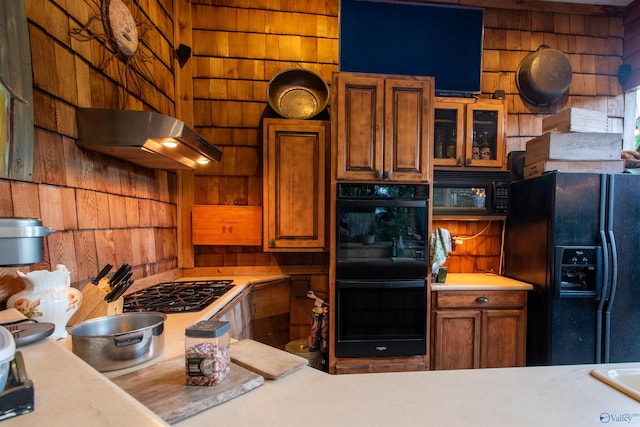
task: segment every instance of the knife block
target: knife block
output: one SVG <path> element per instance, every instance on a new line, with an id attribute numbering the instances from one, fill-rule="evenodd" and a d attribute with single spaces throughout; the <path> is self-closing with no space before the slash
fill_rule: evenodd
<path id="1" fill-rule="evenodd" d="M 103 299 L 108 293 L 98 286 L 88 283 L 82 290 L 82 300 L 78 309 L 69 320 L 66 326 L 71 326 L 82 321 L 98 317 L 123 313 L 123 296 L 110 303 Z"/>

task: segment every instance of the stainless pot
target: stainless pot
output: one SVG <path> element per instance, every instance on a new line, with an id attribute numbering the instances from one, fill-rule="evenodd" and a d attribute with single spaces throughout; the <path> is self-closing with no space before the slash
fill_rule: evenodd
<path id="1" fill-rule="evenodd" d="M 563 53 L 558 50 L 542 45 L 535 52 L 531 53 L 521 60 L 516 73 L 516 84 L 521 97 L 526 101 L 537 106 L 543 106 L 550 105 L 558 101 L 562 97 L 569 87 L 572 77 L 572 70 L 571 65 L 568 59 Z"/>
<path id="2" fill-rule="evenodd" d="M 81 322 L 69 329 L 72 341 L 72 352 L 99 371 L 103 372 L 126 368 L 140 364 L 152 359 L 161 354 L 164 348 L 164 323 L 167 316 L 161 313 L 151 312 L 129 313 L 105 316 Z"/>
<path id="3" fill-rule="evenodd" d="M 41 220 L 32 218 L 4 217 L 0 219 L 0 265 L 6 266 L 23 265 L 35 263 L 43 261 L 43 237 L 47 236 L 55 231 L 47 227 L 43 226 Z"/>

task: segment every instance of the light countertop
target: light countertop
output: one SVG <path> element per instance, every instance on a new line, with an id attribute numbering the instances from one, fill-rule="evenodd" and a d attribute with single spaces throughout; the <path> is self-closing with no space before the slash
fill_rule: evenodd
<path id="1" fill-rule="evenodd" d="M 308 367 L 275 381 L 267 381 L 263 386 L 211 410 L 194 416 L 177 425 L 182 427 L 219 426 L 304 426 L 308 427 L 333 426 L 357 427 L 362 426 L 413 426 L 484 427 L 509 426 L 528 427 L 628 425 L 640 427 L 640 403 L 604 384 L 590 375 L 591 365 L 569 366 L 385 373 L 330 375 Z M 604 422 L 608 417 L 628 416 L 629 422 Z"/>
<path id="2" fill-rule="evenodd" d="M 492 273 L 449 273 L 446 277 L 445 283 L 431 283 L 431 290 L 435 291 L 454 290 L 530 290 L 533 288 L 531 284 Z"/>
<path id="3" fill-rule="evenodd" d="M 540 367 L 331 375 L 307 366 L 275 381 L 266 381 L 264 385 L 234 399 L 177 423 L 179 427 L 220 426 L 415 426 L 419 425 L 474 426 L 600 426 L 604 424 L 640 426 L 640 403 L 591 376 L 588 372 L 595 367 L 640 367 L 640 363 Z M 110 426 L 141 426 L 166 425 L 163 421 L 101 374 L 72 354 L 64 340 L 56 341 L 49 339 L 19 349 L 23 353 L 28 374 L 34 383 L 36 403 L 34 412 L 2 421 L 3 427 L 45 425 L 53 427 L 75 425 Z M 147 364 L 152 364 L 175 356 L 184 350 L 184 327 L 211 314 L 200 313 L 169 315 L 167 320 L 165 353 Z M 110 375 L 121 375 L 125 370 Z"/>

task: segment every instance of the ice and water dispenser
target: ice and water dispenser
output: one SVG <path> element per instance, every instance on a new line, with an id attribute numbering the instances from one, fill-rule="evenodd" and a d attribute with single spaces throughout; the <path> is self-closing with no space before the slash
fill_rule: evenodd
<path id="1" fill-rule="evenodd" d="M 601 272 L 602 260 L 602 248 L 599 246 L 557 246 L 555 249 L 555 276 L 554 281 L 556 289 L 556 297 L 567 298 L 599 298 L 602 287 L 602 276 Z"/>

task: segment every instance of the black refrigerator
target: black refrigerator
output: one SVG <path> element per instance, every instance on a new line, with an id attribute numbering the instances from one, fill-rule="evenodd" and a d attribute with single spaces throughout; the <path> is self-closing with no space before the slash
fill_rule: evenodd
<path id="1" fill-rule="evenodd" d="M 527 316 L 527 366 L 640 361 L 640 175 L 627 174 L 566 173 L 552 172 L 541 176 L 511 183 L 510 204 L 505 228 L 504 267 L 505 276 L 530 283 L 534 286 L 528 297 Z"/>

